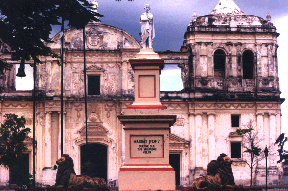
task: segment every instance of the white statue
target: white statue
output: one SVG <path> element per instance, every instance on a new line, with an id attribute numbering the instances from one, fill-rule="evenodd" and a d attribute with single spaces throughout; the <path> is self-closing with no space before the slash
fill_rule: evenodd
<path id="1" fill-rule="evenodd" d="M 142 14 L 140 18 L 141 30 L 141 48 L 144 49 L 152 49 L 153 38 L 155 37 L 155 32 L 154 25 L 153 16 L 150 12 L 149 14 L 150 7 L 149 4 L 146 4 L 144 8 L 145 12 L 145 13 Z"/>

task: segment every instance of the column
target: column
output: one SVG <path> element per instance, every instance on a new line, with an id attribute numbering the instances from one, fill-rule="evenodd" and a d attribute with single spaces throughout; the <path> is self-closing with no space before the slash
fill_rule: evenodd
<path id="1" fill-rule="evenodd" d="M 51 116 L 52 112 L 50 111 L 45 113 L 45 136 L 44 134 L 45 138 L 45 167 L 51 167 Z"/>
<path id="2" fill-rule="evenodd" d="M 207 71 L 208 77 L 213 77 L 214 71 L 214 66 L 213 66 L 214 64 L 212 52 L 213 52 L 212 45 L 212 43 L 210 42 L 204 43 L 208 46 L 206 46 L 207 60 L 207 64 L 208 66 Z"/>
<path id="3" fill-rule="evenodd" d="M 59 135 L 58 136 L 58 158 L 62 157 L 61 156 L 61 112 L 58 112 L 59 123 L 58 128 Z M 66 122 L 65 124 L 66 118 L 66 112 L 63 112 L 63 154 L 66 154 L 66 148 L 65 150 L 66 142 L 65 144 L 66 140 L 65 135 L 66 135 L 65 131 L 66 127 L 65 129 L 66 124 L 65 126 Z M 64 102 L 64 109 L 66 105 Z"/>
<path id="4" fill-rule="evenodd" d="M 122 142 L 122 127 L 121 123 L 117 120 L 116 121 L 116 133 L 115 131 L 116 135 L 116 138 L 115 143 L 117 151 L 117 155 L 116 156 L 117 159 L 116 164 L 117 162 L 116 166 L 115 179 L 113 180 L 117 180 L 118 178 L 118 173 L 117 173 L 119 168 L 121 167 L 121 158 L 122 152 L 121 154 Z M 121 102 L 117 102 L 117 104 L 115 104 L 116 110 L 116 116 L 121 115 L 121 106 L 122 106 Z"/>
<path id="5" fill-rule="evenodd" d="M 270 115 L 269 120 L 270 118 L 270 145 L 274 144 L 276 140 L 277 137 L 276 132 L 277 131 L 276 126 L 276 114 L 274 113 L 269 113 Z M 271 154 L 277 151 L 274 151 L 270 150 L 269 155 L 270 153 L 269 157 L 270 161 L 270 167 L 272 166 L 276 166 L 277 164 L 277 160 L 275 160 L 275 156 L 274 158 Z"/>
<path id="6" fill-rule="evenodd" d="M 203 167 L 202 154 L 202 145 L 203 141 L 202 134 L 202 113 L 197 113 L 195 117 L 195 122 L 196 130 L 195 128 L 196 140 L 195 138 L 196 144 L 195 143 L 196 148 L 196 152 L 195 154 L 196 160 L 196 167 Z"/>
<path id="7" fill-rule="evenodd" d="M 273 54 L 273 45 L 271 44 L 269 44 L 267 48 L 268 56 L 268 64 L 267 62 L 268 70 L 268 75 L 269 77 L 274 76 L 274 69 Z"/>
<path id="8" fill-rule="evenodd" d="M 209 144 L 209 161 L 217 159 L 215 157 L 215 115 L 217 114 L 213 113 L 208 113 L 208 136 L 209 140 L 208 138 Z"/>
<path id="9" fill-rule="evenodd" d="M 200 63 L 200 56 L 199 52 L 200 53 L 201 46 L 198 42 L 195 46 L 195 54 L 194 59 L 195 63 L 193 62 L 194 65 L 192 65 L 196 67 L 195 68 L 194 73 L 196 78 L 197 78 L 201 77 L 202 69 L 199 68 L 201 68 Z"/>
<path id="10" fill-rule="evenodd" d="M 36 172 L 37 182 L 40 182 L 42 176 L 43 162 L 45 150 L 43 150 L 44 142 L 45 137 L 43 136 L 44 134 L 43 129 L 46 127 L 43 125 L 41 124 L 45 124 L 44 121 L 44 116 L 45 114 L 43 110 L 39 108 L 35 116 L 36 117 L 35 124 L 36 122 L 35 126 L 37 131 L 36 138 L 37 142 L 36 149 Z M 33 158 L 33 151 L 31 157 Z M 38 124 L 37 122 L 38 120 Z M 44 126 L 44 128 L 42 127 Z"/>
<path id="11" fill-rule="evenodd" d="M 121 144 L 122 147 L 121 158 L 121 166 L 123 166 L 125 162 L 125 132 L 123 126 L 122 128 L 122 137 L 121 142 L 122 146 Z"/>
<path id="12" fill-rule="evenodd" d="M 256 119 L 257 125 L 258 137 L 259 139 L 263 139 L 262 144 L 264 148 L 266 146 L 265 143 L 268 144 L 266 143 L 270 141 L 266 140 L 265 141 L 264 130 L 264 113 L 256 113 Z M 260 160 L 259 163 L 259 167 L 265 167 L 266 163 L 265 164 L 265 160 Z"/>
<path id="13" fill-rule="evenodd" d="M 122 92 L 123 90 L 125 95 L 127 93 L 128 85 L 128 64 L 127 62 L 129 61 L 125 60 L 123 61 L 122 62 L 122 68 L 121 66 L 122 72 Z"/>
<path id="14" fill-rule="evenodd" d="M 189 130 L 190 138 L 189 136 L 190 146 L 190 169 L 194 169 L 196 166 L 196 146 L 195 148 L 196 143 L 195 128 L 195 114 L 193 113 L 189 113 Z"/>

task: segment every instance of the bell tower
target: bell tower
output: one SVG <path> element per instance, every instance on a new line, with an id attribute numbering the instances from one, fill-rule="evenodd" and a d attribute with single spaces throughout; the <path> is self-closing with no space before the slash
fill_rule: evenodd
<path id="1" fill-rule="evenodd" d="M 185 39 L 181 48 L 182 53 L 188 51 L 189 55 L 189 81 L 184 88 L 185 92 L 189 92 L 190 100 L 189 112 L 192 130 L 191 142 L 191 165 L 190 169 L 192 180 L 204 174 L 207 169 L 208 162 L 217 159 L 214 157 L 224 152 L 232 159 L 234 166 L 232 166 L 234 172 L 240 172 L 235 177 L 235 184 L 248 184 L 251 175 L 243 173 L 250 170 L 241 165 L 243 161 L 249 160 L 245 152 L 245 140 L 240 136 L 235 136 L 236 128 L 244 128 L 251 121 L 253 128 L 261 138 L 261 146 L 274 144 L 276 139 L 281 133 L 281 103 L 285 100 L 280 97 L 277 56 L 277 40 L 278 34 L 275 27 L 271 22 L 271 17 L 268 12 L 266 20 L 258 16 L 245 14 L 233 0 L 219 0 L 218 4 L 208 15 L 200 16 L 195 12 L 184 36 Z M 257 167 L 256 184 L 265 185 L 265 163 L 262 159 Z M 281 167 L 277 163 L 278 155 L 269 155 L 268 171 L 279 172 Z M 271 176 L 269 182 L 278 181 L 277 176 Z M 271 152 L 277 153 L 276 149 L 271 146 Z"/>
<path id="2" fill-rule="evenodd" d="M 279 36 L 274 25 L 270 21 L 272 17 L 268 14 L 266 20 L 260 17 L 246 14 L 237 6 L 233 0 L 220 0 L 216 7 L 212 10 L 210 14 L 203 16 L 197 16 L 194 12 L 193 19 L 187 29 L 184 42 L 190 51 L 190 90 L 199 92 L 199 95 L 218 100 L 243 99 L 247 100 L 279 99 L 280 94 L 279 87 L 279 81 L 277 67 L 277 37 Z"/>

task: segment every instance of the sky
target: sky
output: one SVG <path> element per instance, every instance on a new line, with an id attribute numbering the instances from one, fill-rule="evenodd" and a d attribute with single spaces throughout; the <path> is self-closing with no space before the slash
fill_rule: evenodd
<path id="1" fill-rule="evenodd" d="M 220 0 L 135 0 L 131 2 L 127 0 L 115 1 L 117 0 L 98 0 L 99 6 L 97 11 L 105 17 L 99 18 L 103 24 L 111 25 L 122 29 L 126 31 L 139 41 L 140 24 L 139 21 L 140 16 L 144 11 L 144 5 L 149 4 L 151 8 L 150 12 L 154 15 L 155 21 L 155 27 L 156 35 L 154 39 L 153 46 L 154 51 L 163 51 L 168 50 L 175 51 L 179 51 L 184 39 L 184 34 L 188 25 L 192 18 L 194 11 L 196 11 L 197 16 L 201 16 L 209 14 L 215 7 Z M 271 22 L 275 25 L 280 36 L 278 38 L 278 62 L 280 82 L 281 98 L 288 98 L 288 76 L 286 72 L 288 68 L 285 55 L 288 49 L 288 0 L 235 0 L 235 2 L 246 14 L 259 16 L 265 19 L 268 13 L 272 16 Z M 168 81 L 178 81 L 177 86 L 174 90 L 182 90 L 182 85 L 180 75 L 180 70 L 176 67 L 172 65 L 172 69 L 163 71 L 161 77 L 161 90 L 167 90 L 167 84 L 172 84 Z M 282 132 L 288 133 L 288 100 L 282 104 Z M 54 27 L 53 35 L 60 31 L 60 27 Z M 165 82 L 168 78 L 169 75 L 169 80 Z"/>

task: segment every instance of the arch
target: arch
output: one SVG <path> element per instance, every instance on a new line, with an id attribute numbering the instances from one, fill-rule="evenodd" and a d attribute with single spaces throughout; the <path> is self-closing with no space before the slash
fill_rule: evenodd
<path id="1" fill-rule="evenodd" d="M 83 175 L 87 175 L 92 177 L 96 177 L 103 178 L 107 181 L 108 157 L 108 149 L 107 145 L 99 143 L 89 143 L 91 144 L 86 144 L 81 146 L 80 148 L 81 152 L 81 174 Z"/>
<path id="2" fill-rule="evenodd" d="M 221 49 L 217 49 L 214 53 L 214 77 L 219 78 L 225 78 L 225 73 L 226 57 L 226 53 Z"/>
<path id="3" fill-rule="evenodd" d="M 242 55 L 242 59 L 243 73 L 243 79 L 253 79 L 254 73 L 254 53 L 250 50 L 245 50 Z"/>

